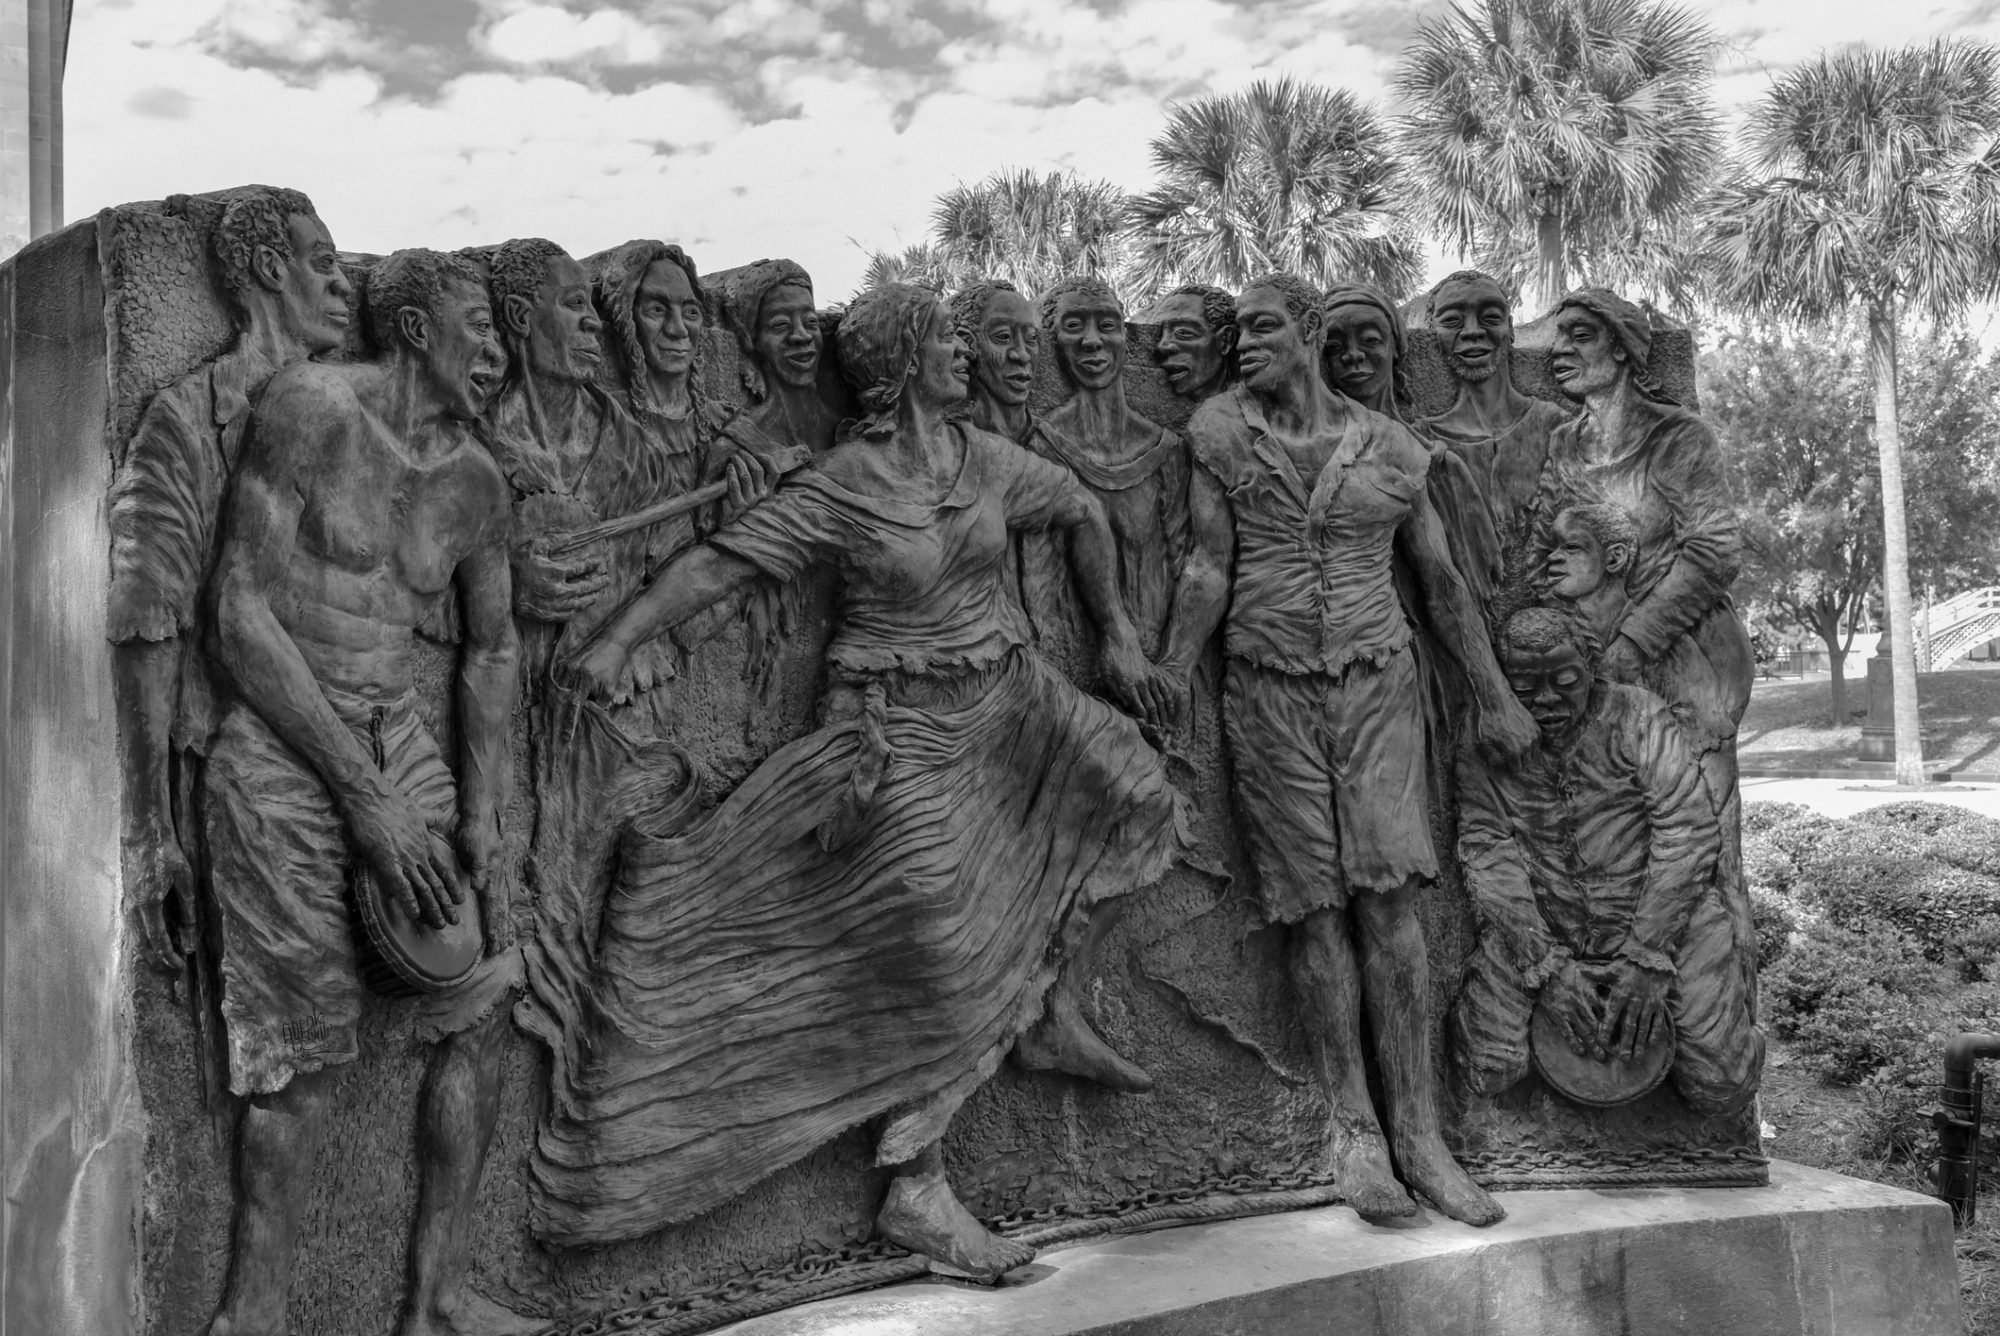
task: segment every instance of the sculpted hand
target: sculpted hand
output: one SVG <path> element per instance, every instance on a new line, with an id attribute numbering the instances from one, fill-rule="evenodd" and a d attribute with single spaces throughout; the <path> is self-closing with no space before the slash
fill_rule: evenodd
<path id="1" fill-rule="evenodd" d="M 1641 677 L 1645 664 L 1644 658 L 1632 640 L 1623 635 L 1616 637 L 1602 655 L 1598 667 L 1600 677 L 1627 684 L 1641 684 Z"/>
<path id="2" fill-rule="evenodd" d="M 350 805 L 346 818 L 357 847 L 407 914 L 434 927 L 457 922 L 463 895 L 451 849 L 433 839 L 421 812 L 406 796 L 392 789 L 387 796 Z"/>
<path id="3" fill-rule="evenodd" d="M 1482 748 L 1498 759 L 1508 762 L 1517 760 L 1535 745 L 1540 735 L 1533 718 L 1519 701 L 1508 695 L 1493 704 L 1480 708 L 1476 738 Z"/>
<path id="4" fill-rule="evenodd" d="M 472 889 L 478 896 L 487 954 L 492 956 L 501 954 L 513 945 L 515 937 L 513 917 L 513 885 L 504 862 L 504 847 L 497 813 L 467 813 L 462 816 L 457 837 L 458 850 L 468 870 Z"/>
<path id="5" fill-rule="evenodd" d="M 1148 687 L 1152 669 L 1127 627 L 1126 634 L 1105 636 L 1100 651 L 1100 667 L 1107 684 L 1121 701 L 1132 707 L 1143 716 L 1150 717 L 1148 706 Z"/>
<path id="6" fill-rule="evenodd" d="M 1667 997 L 1673 978 L 1624 960 L 1615 965 L 1594 970 L 1595 982 L 1609 986 L 1597 1032 L 1597 1042 L 1602 1049 L 1621 1056 L 1628 1062 L 1652 1042 L 1657 1031 L 1667 1023 Z"/>
<path id="7" fill-rule="evenodd" d="M 630 671 L 631 650 L 607 635 L 588 643 L 576 656 L 559 666 L 559 678 L 576 689 L 601 700 L 609 700 L 615 697 Z"/>
<path id="8" fill-rule="evenodd" d="M 1602 1059 L 1607 1055 L 1598 1039 L 1599 1026 L 1598 999 L 1590 977 L 1582 966 L 1572 959 L 1544 984 L 1543 999 L 1562 1028 L 1573 1051 L 1579 1055 Z"/>
<path id="9" fill-rule="evenodd" d="M 727 491 L 723 519 L 728 520 L 766 499 L 773 493 L 781 475 L 775 465 L 746 450 L 740 450 L 730 456 L 725 468 Z"/>
<path id="10" fill-rule="evenodd" d="M 589 555 L 588 551 L 557 557 L 549 554 L 543 541 L 537 540 L 515 548 L 511 561 L 515 610 L 523 617 L 541 621 L 566 622 L 585 611 L 611 581 L 602 559 Z"/>
<path id="11" fill-rule="evenodd" d="M 126 841 L 123 860 L 148 959 L 163 972 L 178 975 L 193 947 L 194 876 L 175 834 L 163 823 L 155 823 L 137 838 Z"/>

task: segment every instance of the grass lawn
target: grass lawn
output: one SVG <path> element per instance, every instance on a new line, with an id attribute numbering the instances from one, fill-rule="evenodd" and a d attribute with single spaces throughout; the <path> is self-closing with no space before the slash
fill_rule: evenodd
<path id="1" fill-rule="evenodd" d="M 1936 1193 L 1917 1165 L 1868 1158 L 1857 1153 L 1855 1145 L 1863 1112 L 1863 1093 L 1854 1088 L 1829 1084 L 1810 1074 L 1782 1043 L 1772 1042 L 1759 1096 L 1760 1113 L 1773 1136 L 1763 1144 L 1767 1155 L 1932 1196 Z M 1991 1336 L 2000 1330 L 2000 1187 L 1989 1164 L 1982 1170 L 1982 1190 L 1974 1225 L 1956 1232 L 1955 1243 L 1966 1336 Z"/>
<path id="2" fill-rule="evenodd" d="M 1839 728 L 1828 723 L 1830 688 L 1825 679 L 1805 681 L 1758 680 L 1737 736 L 1740 763 L 1746 768 L 1831 769 L 1853 764 L 1861 731 L 1858 717 Z M 1935 734 L 1925 759 L 1975 773 L 2000 773 L 2000 670 L 1962 670 L 1919 675 L 1919 699 L 1923 722 Z M 1859 668 L 1866 660 L 1856 656 L 1857 675 L 1847 683 L 1851 710 L 1865 711 L 1867 686 Z"/>

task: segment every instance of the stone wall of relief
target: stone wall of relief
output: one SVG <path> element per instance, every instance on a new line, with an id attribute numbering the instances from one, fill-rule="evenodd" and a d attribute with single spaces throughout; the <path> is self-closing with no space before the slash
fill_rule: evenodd
<path id="1" fill-rule="evenodd" d="M 117 477 L 113 484 L 113 640 L 128 736 L 127 901 L 143 943 L 132 987 L 141 1094 L 150 1120 L 143 1283 L 149 1331 L 198 1330 L 220 1304 L 252 1320 L 281 1309 L 296 1330 L 531 1330 L 644 1313 L 639 1330 L 689 1330 L 769 1302 L 922 1272 L 991 1275 L 1079 1232 L 1345 1197 L 1378 1215 L 1410 1209 L 1367 1113 L 1380 1089 L 1406 1183 L 1461 1219 L 1497 1209 L 1474 1183 L 1759 1181 L 1739 1033 L 1689 1064 L 1658 1017 L 1701 1028 L 1674 997 L 1618 994 L 1618 944 L 1532 902 L 1543 937 L 1509 937 L 1508 813 L 1601 782 L 1627 822 L 1693 832 L 1637 870 L 1567 868 L 1721 888 L 1691 917 L 1669 907 L 1645 949 L 1741 957 L 1726 903 L 1735 814 L 1724 703 L 1696 715 L 1649 658 L 1661 703 L 1583 700 L 1526 761 L 1458 773 L 1505 677 L 1541 723 L 1532 683 L 1604 647 L 1539 625 L 1525 605 L 1568 599 L 1566 626 L 1629 616 L 1608 574 L 1659 583 L 1655 491 L 1629 480 L 1576 482 L 1535 508 L 1533 482 L 1498 476 L 1481 429 L 1512 420 L 1559 444 L 1572 409 L 1550 378 L 1550 344 L 1588 370 L 1590 329 L 1525 329 L 1501 418 L 1460 383 L 1491 377 L 1357 291 L 1314 297 L 1314 315 L 1264 287 L 1244 323 L 1266 383 L 1290 320 L 1333 346 L 1317 395 L 1345 393 L 1459 445 L 1422 490 L 1448 547 L 1398 540 L 1387 631 L 1414 621 L 1402 808 L 1436 855 L 1415 860 L 1405 916 L 1315 891 L 1357 874 L 1281 821 L 1285 785 L 1245 785 L 1288 705 L 1204 625 L 1200 552 L 1229 556 L 1212 480 L 1235 506 L 1238 543 L 1251 505 L 1224 474 L 1247 396 L 1205 363 L 1182 369 L 1203 334 L 1237 319 L 1198 295 L 1144 313 L 1086 282 L 1029 301 L 1000 287 L 954 295 L 947 315 L 920 293 L 860 297 L 844 312 L 794 264 L 770 261 L 712 274 L 660 242 L 569 257 L 549 243 L 510 242 L 453 257 L 337 251 L 301 198 L 182 198 L 100 216 Z M 513 949 L 452 955 L 448 928 L 405 928 L 407 960 L 353 947 L 351 869 L 359 829 L 396 839 L 393 802 L 369 799 L 371 774 L 388 775 L 418 810 L 408 830 L 457 828 L 458 850 L 409 847 L 404 891 L 392 877 L 357 878 L 379 926 L 399 916 L 511 924 Z M 1600 767 L 1524 795 L 1512 780 L 1561 767 L 1590 729 L 1654 729 L 1648 766 Z M 1572 1064 L 1512 1060 L 1615 994 L 1631 1008 L 1629 1055 L 1579 1036 Z M 1692 403 L 1692 348 L 1682 333 L 1645 333 L 1643 404 Z M 310 763 L 260 722 L 312 687 L 326 753 Z M 273 918 L 254 888 L 306 884 L 320 897 L 313 924 Z M 1314 523 L 1359 524 L 1350 493 L 1295 498 Z M 954 400 L 951 334 L 972 354 L 967 434 Z M 1579 305 L 1602 333 L 1639 329 L 1620 305 Z M 1570 1012 L 1537 1019 L 1532 996 L 1561 974 Z M 1468 571 L 1459 633 L 1435 566 Z M 306 676 L 274 644 L 261 608 L 303 646 Z M 1484 835 L 1467 838 L 1456 813 L 1476 788 Z M 331 804 L 304 776 L 359 775 Z M 1519 485 L 1521 503 L 1474 515 L 1478 498 Z M 1304 900 L 1275 891 L 1292 851 Z M 1322 1091 L 1364 1092 L 1332 1121 Z"/>

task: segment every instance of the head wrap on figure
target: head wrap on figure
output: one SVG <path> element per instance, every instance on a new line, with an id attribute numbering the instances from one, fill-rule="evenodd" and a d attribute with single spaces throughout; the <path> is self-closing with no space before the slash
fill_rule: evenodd
<path id="1" fill-rule="evenodd" d="M 694 263 L 679 246 L 652 239 L 635 239 L 586 260 L 597 310 L 611 336 L 608 341 L 622 365 L 632 404 L 641 414 L 660 407 L 650 402 L 650 376 L 643 343 L 637 324 L 638 292 L 647 272 L 656 262 L 667 261 L 683 271 L 695 300 L 707 310 L 707 300 Z M 698 427 L 702 422 L 705 398 L 702 374 L 705 360 L 705 340 L 697 330 L 692 338 L 693 356 L 688 375 L 688 393 Z"/>
<path id="2" fill-rule="evenodd" d="M 1653 335 L 1650 318 L 1642 308 L 1607 288 L 1588 287 L 1570 292 L 1557 303 L 1556 313 L 1572 306 L 1584 310 L 1597 318 L 1626 353 L 1634 386 L 1646 397 L 1662 403 L 1673 403 L 1651 370 L 1649 361 Z"/>
<path id="3" fill-rule="evenodd" d="M 752 401 L 759 402 L 768 397 L 769 389 L 763 372 L 757 363 L 756 341 L 758 325 L 764 300 L 775 289 L 791 285 L 811 291 L 812 279 L 803 267 L 787 259 L 763 259 L 730 273 L 715 296 L 719 317 L 735 336 L 741 356 L 739 380 Z"/>
<path id="4" fill-rule="evenodd" d="M 1328 289 L 1322 298 L 1322 308 L 1327 318 L 1325 324 L 1329 326 L 1332 312 L 1341 305 L 1359 305 L 1373 307 L 1382 313 L 1390 330 L 1392 347 L 1391 384 L 1392 405 L 1399 409 L 1411 403 L 1406 370 L 1407 328 L 1400 310 L 1382 291 L 1372 285 L 1360 283 L 1339 283 Z"/>
<path id="5" fill-rule="evenodd" d="M 939 309 L 939 296 L 931 289 L 903 283 L 889 283 L 865 291 L 853 300 L 839 323 L 837 339 L 843 372 L 856 394 L 864 416 L 847 427 L 842 436 L 881 440 L 893 434 L 899 402 L 910 378 L 914 356 Z"/>

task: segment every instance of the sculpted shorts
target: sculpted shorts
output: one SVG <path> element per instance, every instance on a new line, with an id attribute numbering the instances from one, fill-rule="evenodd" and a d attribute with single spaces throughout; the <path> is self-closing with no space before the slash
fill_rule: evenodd
<path id="1" fill-rule="evenodd" d="M 1266 914 L 1274 922 L 1297 922 L 1318 909 L 1344 906 L 1352 890 L 1393 889 L 1415 874 L 1433 878 L 1438 873 L 1427 804 L 1425 727 L 1414 654 L 1405 646 L 1379 667 L 1363 660 L 1350 664 L 1341 675 L 1289 674 L 1231 657 L 1224 685 L 1225 726 L 1233 765 L 1236 801 Z"/>
<path id="2" fill-rule="evenodd" d="M 222 1010 L 227 1034 L 231 1089 L 242 1096 L 279 1091 L 296 1075 L 352 1061 L 357 1057 L 357 1029 L 366 988 L 360 976 L 348 882 L 356 859 L 343 818 L 315 771 L 247 705 L 233 704 L 218 729 L 204 776 L 204 815 L 221 944 Z M 379 705 L 327 691 L 335 710 L 436 828 L 449 829 L 457 822 L 454 780 L 410 699 Z M 519 975 L 518 953 L 487 963 L 458 989 L 392 1005 L 409 1009 L 420 1039 L 434 1040 L 469 1027 L 507 997 Z"/>

